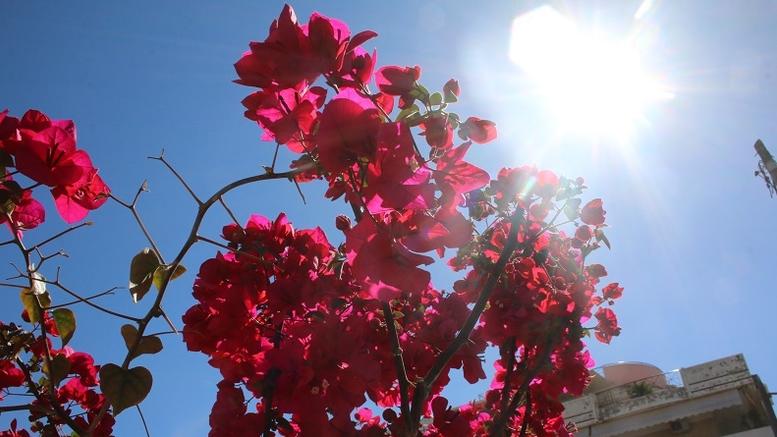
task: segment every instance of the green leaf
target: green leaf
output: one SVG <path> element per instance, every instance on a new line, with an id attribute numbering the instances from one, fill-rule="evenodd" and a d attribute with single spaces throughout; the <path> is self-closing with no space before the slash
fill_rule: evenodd
<path id="1" fill-rule="evenodd" d="M 62 354 L 57 354 L 50 361 L 50 368 L 43 369 L 53 383 L 56 387 L 69 373 L 71 368 L 71 362 Z"/>
<path id="2" fill-rule="evenodd" d="M 429 98 L 429 104 L 433 106 L 437 106 L 442 104 L 443 102 L 443 97 L 441 93 L 437 92 L 434 92 Z"/>
<path id="3" fill-rule="evenodd" d="M 401 110 L 397 116 L 395 121 L 401 121 L 419 112 L 419 107 L 415 104 L 412 105 L 402 110 Z"/>
<path id="4" fill-rule="evenodd" d="M 159 352 L 164 348 L 161 339 L 155 336 L 143 336 L 140 341 L 131 358 L 139 356 L 143 354 L 155 354 Z M 128 350 L 135 344 L 137 338 L 138 332 L 137 328 L 134 325 L 126 324 L 121 327 L 121 333 Z"/>
<path id="5" fill-rule="evenodd" d="M 31 323 L 38 323 L 40 319 L 39 320 L 38 306 L 44 309 L 49 307 L 51 305 L 51 301 L 48 292 L 38 295 L 34 294 L 29 288 L 23 288 L 20 293 L 20 298 L 24 308 L 27 312 Z"/>
<path id="6" fill-rule="evenodd" d="M 607 248 L 611 250 L 611 246 L 610 243 L 603 230 L 599 229 L 595 229 L 595 236 L 598 242 L 600 242 L 604 243 Z"/>
<path id="7" fill-rule="evenodd" d="M 569 220 L 576 220 L 579 216 L 579 207 L 581 203 L 581 199 L 569 199 L 566 203 L 563 210 L 564 213 Z"/>
<path id="8" fill-rule="evenodd" d="M 141 252 L 134 256 L 131 262 L 130 270 L 129 289 L 134 303 L 139 302 L 149 290 L 152 284 L 155 271 L 160 265 L 160 261 L 154 252 L 148 248 L 144 248 Z"/>
<path id="9" fill-rule="evenodd" d="M 153 284 L 158 290 L 161 289 L 162 284 L 164 280 L 165 274 L 170 270 L 170 266 L 158 266 L 154 272 L 153 277 Z M 183 265 L 179 264 L 176 268 L 171 277 L 170 280 L 171 281 L 179 277 L 184 274 L 187 270 Z"/>
<path id="10" fill-rule="evenodd" d="M 152 387 L 153 379 L 150 371 L 143 367 L 137 367 L 126 370 L 115 364 L 111 363 L 102 366 L 99 372 L 101 390 L 113 408 L 113 416 L 117 415 L 127 408 L 137 405 L 145 399 Z"/>
<path id="11" fill-rule="evenodd" d="M 65 308 L 58 308 L 53 311 L 53 317 L 62 342 L 62 348 L 71 340 L 76 328 L 76 319 L 72 310 Z"/>

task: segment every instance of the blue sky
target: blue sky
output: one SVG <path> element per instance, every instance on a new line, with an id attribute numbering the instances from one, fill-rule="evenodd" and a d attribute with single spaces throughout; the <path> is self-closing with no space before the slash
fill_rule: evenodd
<path id="1" fill-rule="evenodd" d="M 294 2 L 302 20 L 315 10 L 348 22 L 352 30 L 373 29 L 381 36 L 367 45 L 377 47 L 379 64 L 422 65 L 422 82 L 437 89 L 451 76 L 460 80 L 463 93 L 458 112 L 493 119 L 499 127 L 499 141 L 472 149 L 472 161 L 492 172 L 504 166 L 532 163 L 568 176 L 585 176 L 591 197 L 604 197 L 613 249 L 595 256 L 627 290 L 616 308 L 624 331 L 610 346 L 591 344 L 598 365 L 619 360 L 647 361 L 669 370 L 741 352 L 766 383 L 777 388 L 774 316 L 777 233 L 777 203 L 753 174 L 757 162 L 751 145 L 759 137 L 777 154 L 777 3 L 773 1 L 723 2 L 656 2 L 645 22 L 651 38 L 643 60 L 674 91 L 674 99 L 651 106 L 625 148 L 590 136 L 560 133 L 558 125 L 521 71 L 507 57 L 511 19 L 544 2 L 407 2 Z M 38 108 L 54 117 L 76 120 L 80 146 L 88 150 L 115 194 L 128 199 L 146 178 L 152 190 L 143 196 L 139 208 L 166 256 L 172 258 L 185 238 L 195 209 L 185 192 L 159 164 L 145 158 L 162 150 L 203 196 L 231 180 L 254 173 L 272 159 L 273 145 L 260 143 L 258 127 L 242 117 L 241 99 L 251 91 L 230 82 L 235 76 L 232 66 L 251 40 L 263 39 L 282 1 L 220 2 L 30 2 L 4 1 L 0 15 L 0 107 L 19 115 L 28 108 Z M 166 337 L 164 353 L 136 360 L 154 371 L 155 385 L 143 408 L 154 435 L 204 435 L 218 377 L 202 355 L 187 353 L 178 338 Z M 97 225 L 58 241 L 51 249 L 65 248 L 71 257 L 61 260 L 64 284 L 88 294 L 127 283 L 129 259 L 147 244 L 125 209 L 111 203 L 89 216 Z M 322 184 L 303 186 L 309 204 L 303 205 L 290 183 L 274 182 L 248 187 L 230 195 L 228 201 L 242 219 L 255 211 L 271 217 L 284 210 L 299 228 L 322 224 L 334 236 L 333 215 L 344 207 L 321 199 Z M 597 28 L 615 38 L 628 32 L 640 2 L 566 2 L 550 2 L 582 25 Z M 93 353 L 99 362 L 119 361 L 124 354 L 117 321 L 77 306 L 79 328 L 71 345 Z M 180 315 L 192 304 L 191 273 L 176 281 L 166 297 L 165 309 L 180 326 Z M 102 301 L 104 305 L 137 314 L 145 313 L 145 304 L 133 306 L 125 289 Z M 16 292 L 8 288 L 0 293 L 0 321 L 18 318 Z M 134 411 L 120 415 L 116 435 L 138 435 L 141 428 Z M 27 237 L 33 242 L 65 226 L 51 211 L 47 224 Z M 215 250 L 207 246 L 195 248 L 184 263 L 192 271 Z M 206 221 L 205 234 L 215 237 L 228 218 L 216 210 Z M 2 247 L 0 274 L 10 277 L 17 253 Z M 475 392 L 464 384 L 450 393 L 458 402 L 474 397 Z M 444 276 L 435 285 L 448 289 Z M 55 292 L 54 301 L 66 300 Z"/>

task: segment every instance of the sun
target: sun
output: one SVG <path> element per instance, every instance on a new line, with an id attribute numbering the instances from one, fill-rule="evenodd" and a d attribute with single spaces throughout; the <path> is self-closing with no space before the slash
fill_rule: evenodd
<path id="1" fill-rule="evenodd" d="M 555 117 L 563 131 L 622 140 L 628 139 L 636 125 L 644 120 L 644 110 L 654 102 L 671 98 L 672 94 L 642 68 L 641 55 L 632 38 L 609 39 L 603 34 L 583 31 L 570 19 L 549 6 L 543 6 L 516 17 L 512 26 L 509 54 L 511 61 L 521 68 L 536 87 L 537 93 Z"/>

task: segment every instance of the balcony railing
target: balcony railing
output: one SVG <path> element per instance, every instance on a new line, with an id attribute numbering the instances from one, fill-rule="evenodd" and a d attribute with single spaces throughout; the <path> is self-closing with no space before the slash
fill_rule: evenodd
<path id="1" fill-rule="evenodd" d="M 752 378 L 742 355 L 739 354 L 693 366 L 648 377 L 620 385 L 607 387 L 593 393 L 565 402 L 565 417 L 579 426 L 586 426 L 618 416 L 690 398 L 696 398 L 753 383 Z"/>
<path id="2" fill-rule="evenodd" d="M 624 384 L 608 388 L 595 394 L 596 400 L 599 410 L 599 417 L 603 419 L 614 415 L 623 414 L 648 405 L 653 406 L 671 402 L 688 397 L 688 393 L 685 387 L 679 369 L 661 374 L 644 378 Z"/>

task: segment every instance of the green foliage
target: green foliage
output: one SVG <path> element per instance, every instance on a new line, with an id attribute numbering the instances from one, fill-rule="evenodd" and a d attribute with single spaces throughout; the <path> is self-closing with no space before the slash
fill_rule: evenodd
<path id="1" fill-rule="evenodd" d="M 127 408 L 137 405 L 145 399 L 152 387 L 153 379 L 149 370 L 143 367 L 135 367 L 131 369 L 125 369 L 113 363 L 109 363 L 102 366 L 99 372 L 101 390 L 113 408 L 113 414 L 117 415 Z"/>

